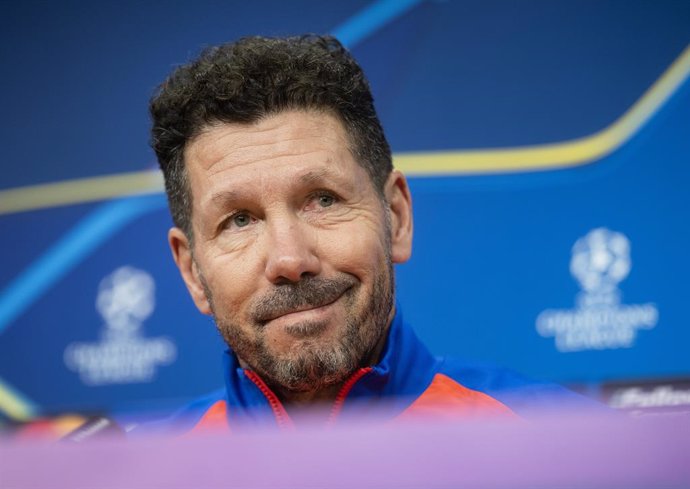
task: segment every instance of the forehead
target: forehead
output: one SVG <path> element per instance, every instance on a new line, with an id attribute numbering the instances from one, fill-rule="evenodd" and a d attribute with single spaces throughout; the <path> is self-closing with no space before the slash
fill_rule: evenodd
<path id="1" fill-rule="evenodd" d="M 197 137 L 188 144 L 185 150 L 185 163 L 191 189 L 194 207 L 206 207 L 217 193 L 244 189 L 267 194 L 284 189 L 289 182 L 307 179 L 317 175 L 333 175 L 351 181 L 353 185 L 368 184 L 362 179 L 368 179 L 366 172 L 355 160 L 350 150 L 348 134 L 340 120 L 331 114 L 313 111 L 286 111 L 262 119 L 252 124 L 220 123 L 208 127 Z"/>
<path id="2" fill-rule="evenodd" d="M 327 113 L 311 111 L 286 111 L 262 119 L 252 124 L 220 123 L 209 126 L 198 136 L 187 145 L 184 155 L 188 170 L 200 169 L 212 173 L 232 168 L 246 167 L 263 163 L 271 167 L 279 166 L 283 160 L 320 153 L 322 157 L 343 159 L 351 156 L 347 134 L 341 122 L 335 117 Z"/>

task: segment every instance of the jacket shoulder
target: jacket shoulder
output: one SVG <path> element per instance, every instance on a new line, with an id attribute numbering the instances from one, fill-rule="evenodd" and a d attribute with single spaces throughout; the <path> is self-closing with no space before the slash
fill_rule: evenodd
<path id="1" fill-rule="evenodd" d="M 483 394 L 498 401 L 517 414 L 522 415 L 557 410 L 578 410 L 587 409 L 602 410 L 603 406 L 588 398 L 569 390 L 562 386 L 552 382 L 538 380 L 530 378 L 510 369 L 486 363 L 472 362 L 463 361 L 456 358 L 448 357 L 440 359 L 439 372 L 466 388 Z"/>
<path id="2" fill-rule="evenodd" d="M 227 409 L 225 388 L 219 388 L 190 402 L 171 415 L 159 420 L 140 425 L 131 433 L 135 436 L 144 435 L 178 435 L 187 433 L 200 427 L 211 426 L 216 427 L 227 420 Z"/>

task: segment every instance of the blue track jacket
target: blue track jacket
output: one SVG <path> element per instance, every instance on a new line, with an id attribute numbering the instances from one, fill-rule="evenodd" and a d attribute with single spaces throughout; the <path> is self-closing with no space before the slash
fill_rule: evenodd
<path id="1" fill-rule="evenodd" d="M 400 308 L 398 307 L 390 328 L 388 338 L 379 363 L 372 367 L 362 368 L 355 372 L 344 385 L 329 410 L 328 423 L 339 423 L 345 420 L 372 414 L 393 421 L 429 416 L 435 419 L 465 419 L 469 417 L 504 416 L 522 417 L 533 409 L 562 407 L 565 403 L 570 407 L 592 407 L 592 402 L 555 384 L 534 382 L 506 369 L 463 362 L 456 359 L 433 356 L 417 337 L 411 327 L 404 322 Z M 225 387 L 193 402 L 171 418 L 175 427 L 185 432 L 195 432 L 225 430 L 233 431 L 251 427 L 273 426 L 283 429 L 294 429 L 294 423 L 278 398 L 256 373 L 241 367 L 232 351 L 225 351 Z"/>

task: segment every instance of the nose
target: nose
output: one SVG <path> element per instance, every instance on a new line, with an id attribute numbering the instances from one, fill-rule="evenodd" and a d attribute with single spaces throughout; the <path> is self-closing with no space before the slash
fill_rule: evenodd
<path id="1" fill-rule="evenodd" d="M 316 231 L 295 217 L 289 218 L 276 219 L 268 228 L 267 256 L 265 270 L 266 277 L 271 283 L 278 284 L 288 282 L 297 282 L 306 276 L 310 275 L 314 276 L 319 274 L 321 270 L 321 263 L 316 253 L 315 245 L 317 241 L 315 235 Z"/>

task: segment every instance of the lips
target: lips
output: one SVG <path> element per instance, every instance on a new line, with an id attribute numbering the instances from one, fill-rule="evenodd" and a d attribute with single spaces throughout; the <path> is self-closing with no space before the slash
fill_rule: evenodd
<path id="1" fill-rule="evenodd" d="M 347 275 L 334 279 L 329 279 L 309 277 L 295 284 L 283 284 L 278 286 L 265 296 L 261 298 L 253 308 L 255 320 L 259 323 L 263 324 L 286 315 L 315 309 L 329 305 L 336 301 L 354 285 L 355 278 Z"/>
<path id="2" fill-rule="evenodd" d="M 335 302 L 339 297 L 337 297 L 330 301 L 320 304 L 310 305 L 306 305 L 292 309 L 277 311 L 274 314 L 263 320 L 263 322 L 268 322 L 286 315 L 315 309 L 329 305 Z"/>

